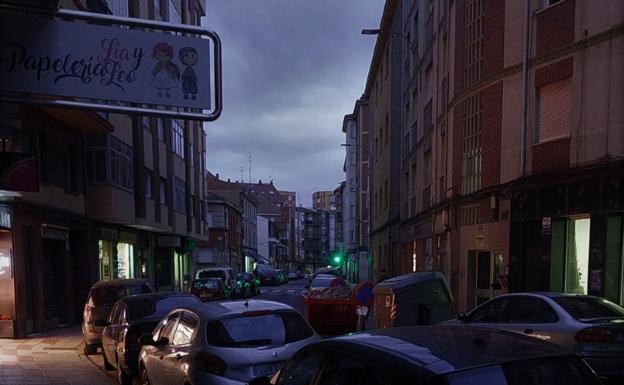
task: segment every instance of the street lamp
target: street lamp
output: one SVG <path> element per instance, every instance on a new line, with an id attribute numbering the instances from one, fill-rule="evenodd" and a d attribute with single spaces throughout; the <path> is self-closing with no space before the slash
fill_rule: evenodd
<path id="1" fill-rule="evenodd" d="M 362 35 L 376 35 L 380 33 L 382 31 L 379 29 L 362 29 L 361 32 Z"/>

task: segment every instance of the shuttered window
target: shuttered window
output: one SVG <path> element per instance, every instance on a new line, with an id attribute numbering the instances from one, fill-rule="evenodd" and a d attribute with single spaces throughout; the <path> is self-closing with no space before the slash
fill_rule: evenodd
<path id="1" fill-rule="evenodd" d="M 537 126 L 535 142 L 543 142 L 569 136 L 572 117 L 572 77 L 562 80 L 544 85 L 538 89 L 537 102 Z"/>

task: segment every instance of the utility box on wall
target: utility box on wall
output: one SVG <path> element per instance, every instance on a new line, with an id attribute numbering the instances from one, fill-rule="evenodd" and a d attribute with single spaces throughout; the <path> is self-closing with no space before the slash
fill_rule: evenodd
<path id="1" fill-rule="evenodd" d="M 374 289 L 374 321 L 375 328 L 388 328 L 401 326 L 422 325 L 431 325 L 451 318 L 451 306 L 453 299 L 443 274 L 439 272 L 415 272 L 388 279 L 376 285 Z"/>

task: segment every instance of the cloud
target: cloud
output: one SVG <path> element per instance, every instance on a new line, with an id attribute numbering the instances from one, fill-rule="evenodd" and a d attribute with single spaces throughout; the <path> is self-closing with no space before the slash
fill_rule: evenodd
<path id="1" fill-rule="evenodd" d="M 355 101 L 363 91 L 375 41 L 375 37 L 359 35 L 362 28 L 373 28 L 379 26 L 384 0 L 208 0 L 204 25 L 220 34 L 223 44 L 224 107 L 222 116 L 216 121 L 204 124 L 208 142 L 207 157 L 208 168 L 223 178 L 240 179 L 242 165 L 244 180 L 249 179 L 248 156 L 252 155 L 252 181 L 272 179 L 279 189 L 298 192 L 299 203 L 310 206 L 312 191 L 333 190 L 344 177 L 342 169 L 344 158 L 342 123 L 344 115 L 352 112 Z"/>

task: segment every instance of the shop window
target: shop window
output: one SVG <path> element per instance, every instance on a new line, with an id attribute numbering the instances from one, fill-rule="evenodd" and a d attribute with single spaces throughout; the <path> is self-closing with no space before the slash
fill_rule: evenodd
<path id="1" fill-rule="evenodd" d="M 134 262 L 133 245 L 126 243 L 117 243 L 117 278 L 127 279 L 130 278 L 134 278 Z"/>
<path id="2" fill-rule="evenodd" d="M 0 279 L 7 279 L 12 278 L 12 255 L 11 251 L 12 247 L 12 232 L 5 230 L 0 230 Z"/>
<path id="3" fill-rule="evenodd" d="M 568 221 L 566 249 L 565 274 L 565 293 L 587 294 L 588 284 L 589 245 L 590 231 L 590 218 L 584 219 L 572 219 Z"/>

